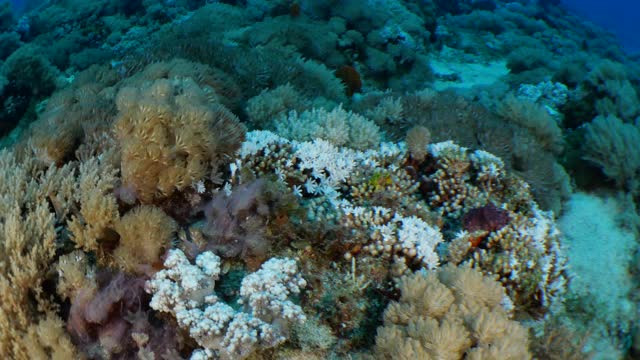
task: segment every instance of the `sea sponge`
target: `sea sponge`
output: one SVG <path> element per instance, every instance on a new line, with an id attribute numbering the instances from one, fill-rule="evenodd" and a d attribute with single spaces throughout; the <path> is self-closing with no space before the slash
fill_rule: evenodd
<path id="1" fill-rule="evenodd" d="M 396 302 L 392 302 L 387 308 L 384 314 L 384 326 L 378 328 L 374 357 L 381 359 L 438 359 L 450 360 L 461 359 L 531 359 L 528 347 L 528 332 L 522 325 L 510 319 L 511 315 L 505 304 L 510 304 L 503 288 L 499 283 L 475 270 L 448 265 L 434 272 L 419 272 L 403 277 L 400 282 L 401 298 Z"/>
<path id="2" fill-rule="evenodd" d="M 131 190 L 141 202 L 148 203 L 160 198 L 165 197 L 203 180 L 213 172 L 215 173 L 226 157 L 232 155 L 239 147 L 244 135 L 244 128 L 236 117 L 222 105 L 211 101 L 211 97 L 190 78 L 168 80 L 164 79 L 157 80 L 138 88 L 126 87 L 120 90 L 116 99 L 119 115 L 114 127 L 122 149 L 121 168 L 124 188 Z"/>
<path id="3" fill-rule="evenodd" d="M 362 86 L 362 82 L 360 74 L 353 66 L 345 65 L 336 70 L 335 75 L 342 80 L 345 86 L 345 92 L 347 96 L 351 97 L 355 93 L 361 92 Z"/>
<path id="4" fill-rule="evenodd" d="M 496 207 L 494 204 L 490 203 L 487 205 L 472 209 L 465 214 L 462 218 L 463 227 L 466 231 L 471 232 L 482 230 L 485 231 L 495 231 L 500 229 L 509 223 L 510 220 L 509 211 Z"/>
<path id="5" fill-rule="evenodd" d="M 146 268 L 143 265 L 152 265 L 160 260 L 160 255 L 168 248 L 177 229 L 177 223 L 160 209 L 154 206 L 148 205 L 143 205 L 133 209 L 116 222 L 115 226 L 115 230 L 120 236 L 118 247 L 114 250 L 113 255 L 116 261 L 125 271 L 132 272 L 145 272 Z"/>

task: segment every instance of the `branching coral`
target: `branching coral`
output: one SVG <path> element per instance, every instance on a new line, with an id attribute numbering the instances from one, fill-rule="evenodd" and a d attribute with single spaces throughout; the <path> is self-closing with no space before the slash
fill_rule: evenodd
<path id="1" fill-rule="evenodd" d="M 46 197 L 52 194 L 44 190 L 56 189 L 54 181 L 62 179 L 49 172 L 46 177 L 36 172 L 37 168 L 31 160 L 19 165 L 13 153 L 2 150 L 0 154 L 0 219 L 0 353 L 8 357 L 18 359 L 27 359 L 31 348 L 34 352 L 52 346 L 51 339 L 57 337 L 52 332 L 52 337 L 37 336 L 38 329 L 47 327 L 42 321 L 57 322 L 56 307 L 48 295 L 42 288 L 47 276 L 47 271 L 55 256 L 57 235 L 55 213 L 51 211 Z M 53 351 L 60 356 L 73 354 L 74 350 L 66 336 L 58 332 L 60 348 Z M 33 345 L 29 340 L 37 340 Z"/>
<path id="2" fill-rule="evenodd" d="M 394 274 L 401 274 L 416 266 L 436 267 L 441 257 L 455 263 L 466 262 L 488 274 L 496 274 L 516 303 L 529 312 L 545 312 L 560 298 L 565 282 L 565 259 L 551 214 L 540 210 L 532 199 L 528 185 L 521 180 L 508 174 L 501 159 L 482 150 L 472 152 L 451 142 L 428 144 L 428 155 L 422 163 L 416 163 L 410 156 L 404 145 L 382 144 L 379 149 L 360 152 L 332 146 L 320 140 L 302 143 L 287 140 L 267 132 L 251 132 L 240 151 L 240 159 L 234 166 L 259 176 L 276 173 L 281 181 L 309 203 L 308 218 L 329 226 L 341 223 L 349 234 L 341 245 L 346 259 L 353 261 L 379 255 Z M 483 231 L 480 247 L 476 235 L 465 231 L 455 234 L 451 224 L 460 224 L 465 213 L 491 203 L 504 210 L 511 220 L 506 227 L 493 226 Z M 381 189 L 387 189 L 396 195 L 376 198 Z M 256 155 L 260 156 L 260 163 L 253 160 Z M 449 224 L 447 229 L 442 225 L 445 221 Z"/>
<path id="3" fill-rule="evenodd" d="M 504 284 L 514 302 L 525 310 L 534 311 L 556 305 L 565 290 L 567 280 L 565 274 L 566 258 L 560 246 L 560 232 L 556 227 L 551 214 L 543 212 L 534 207 L 531 216 L 527 217 L 517 214 L 510 214 L 513 218 L 512 222 L 506 226 L 492 233 L 485 239 L 486 249 L 478 249 L 472 253 L 472 257 L 469 261 L 472 266 L 480 269 L 484 272 L 497 275 L 499 280 Z"/>
<path id="4" fill-rule="evenodd" d="M 298 272 L 295 260 L 274 258 L 263 264 L 260 270 L 245 277 L 242 281 L 239 304 L 244 306 L 243 311 L 237 311 L 219 299 L 214 293 L 215 281 L 219 278 L 221 262 L 219 257 L 210 252 L 199 254 L 193 266 L 180 250 L 171 250 L 165 261 L 166 269 L 157 273 L 146 285 L 147 291 L 152 294 L 151 307 L 159 311 L 173 313 L 180 327 L 188 330 L 190 335 L 203 349 L 195 350 L 191 359 L 204 359 L 221 357 L 223 359 L 242 359 L 259 349 L 271 348 L 286 340 L 285 333 L 288 326 L 293 323 L 303 323 L 306 318 L 301 308 L 289 300 L 289 296 L 299 293 L 307 284 Z"/>
<path id="5" fill-rule="evenodd" d="M 405 217 L 389 209 L 378 207 L 371 209 L 363 207 L 354 207 L 346 204 L 339 207 L 345 213 L 342 222 L 345 227 L 355 229 L 363 232 L 370 242 L 362 247 L 362 251 L 373 256 L 393 257 L 395 261 L 400 261 L 403 265 L 405 261 L 419 263 L 426 268 L 436 268 L 439 264 L 439 259 L 435 249 L 443 240 L 442 235 L 437 227 L 432 226 L 423 220 L 415 216 Z M 346 257 L 351 259 L 351 253 L 347 253 Z M 402 256 L 406 259 L 399 260 Z"/>
<path id="6" fill-rule="evenodd" d="M 398 302 L 391 302 L 384 314 L 384 325 L 378 329 L 374 357 L 381 359 L 444 359 L 448 360 L 467 359 L 532 359 L 528 349 L 528 332 L 523 326 L 512 320 L 503 288 L 495 281 L 472 269 L 448 266 L 431 273 L 420 272 L 402 277 L 400 284 L 401 297 Z"/>

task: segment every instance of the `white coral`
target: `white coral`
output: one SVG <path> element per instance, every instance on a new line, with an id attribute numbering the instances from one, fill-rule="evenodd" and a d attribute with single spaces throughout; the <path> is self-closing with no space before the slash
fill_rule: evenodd
<path id="1" fill-rule="evenodd" d="M 305 142 L 297 144 L 295 153 L 295 157 L 300 160 L 300 168 L 303 170 L 307 169 L 311 171 L 312 176 L 320 181 L 319 188 L 316 190 L 325 193 L 327 190 L 335 188 L 338 184 L 346 179 L 351 173 L 356 165 L 357 153 L 346 148 L 338 148 L 325 140 L 317 139 L 312 142 Z"/>
<path id="2" fill-rule="evenodd" d="M 399 251 L 409 258 L 418 260 L 427 268 L 436 268 L 439 264 L 439 257 L 436 251 L 437 245 L 445 240 L 438 228 L 430 225 L 423 220 L 415 216 L 403 216 L 399 213 L 385 207 L 375 207 L 367 208 L 359 206 L 354 206 L 348 201 L 343 199 L 336 205 L 345 216 L 341 219 L 347 226 L 364 229 L 370 233 L 370 237 L 375 241 L 371 244 L 364 247 L 364 249 L 374 255 L 381 253 L 391 255 Z"/>
<path id="3" fill-rule="evenodd" d="M 243 299 L 238 302 L 248 305 L 256 316 L 263 318 L 269 319 L 281 317 L 290 321 L 302 322 L 306 320 L 305 316 L 300 306 L 294 304 L 288 298 L 290 294 L 298 294 L 300 290 L 306 286 L 306 281 L 302 277 L 297 274 L 297 268 L 295 260 L 287 259 L 273 258 L 263 264 L 260 270 L 245 277 L 242 282 L 240 294 Z"/>
<path id="4" fill-rule="evenodd" d="M 146 283 L 146 291 L 153 295 L 150 305 L 153 309 L 173 314 L 181 328 L 188 330 L 190 335 L 203 349 L 195 350 L 191 359 L 208 359 L 217 356 L 228 359 L 242 359 L 258 348 L 267 348 L 275 346 L 286 340 L 283 331 L 288 324 L 305 322 L 306 318 L 301 307 L 288 300 L 289 295 L 299 293 L 306 285 L 306 281 L 298 274 L 296 262 L 291 259 L 274 258 L 266 262 L 258 272 L 249 275 L 243 280 L 240 292 L 242 298 L 238 302 L 245 305 L 245 311 L 236 311 L 229 305 L 219 300 L 213 291 L 215 282 L 219 278 L 221 259 L 210 251 L 198 255 L 193 266 L 180 249 L 170 250 L 164 264 L 166 268 L 155 274 L 153 278 Z"/>
<path id="5" fill-rule="evenodd" d="M 325 140 L 336 146 L 345 146 L 353 149 L 362 150 L 377 147 L 381 139 L 380 129 L 374 122 L 360 115 L 343 109 L 341 105 L 329 111 L 318 107 L 298 114 L 295 110 L 290 112 L 288 117 L 278 119 L 275 123 L 275 128 L 280 135 L 286 138 L 298 141 L 310 141 L 317 138 Z"/>

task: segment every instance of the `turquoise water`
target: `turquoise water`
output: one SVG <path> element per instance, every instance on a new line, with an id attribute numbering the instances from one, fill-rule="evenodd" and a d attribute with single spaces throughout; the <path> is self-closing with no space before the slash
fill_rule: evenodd
<path id="1" fill-rule="evenodd" d="M 109 1 L 63 0 L 3 3 L 0 10 L 0 354 L 6 359 L 161 359 L 640 359 L 639 295 L 640 185 L 640 69 L 634 5 L 627 2 L 381 0 Z"/>

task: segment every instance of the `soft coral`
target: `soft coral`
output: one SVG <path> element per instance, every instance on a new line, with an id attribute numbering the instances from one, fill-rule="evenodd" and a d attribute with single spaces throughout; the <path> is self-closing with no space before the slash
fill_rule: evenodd
<path id="1" fill-rule="evenodd" d="M 208 241 L 206 248 L 225 258 L 240 257 L 248 264 L 259 265 L 266 256 L 273 242 L 272 230 L 268 229 L 270 225 L 278 226 L 278 234 L 283 234 L 289 222 L 289 215 L 297 209 L 297 201 L 294 195 L 276 182 L 263 179 L 258 179 L 238 186 L 228 195 L 222 192 L 216 195 L 205 208 L 206 223 L 202 230 Z M 278 236 L 279 240 L 284 237 Z"/>
<path id="2" fill-rule="evenodd" d="M 175 332 L 171 328 L 159 329 L 152 326 L 149 321 L 148 295 L 144 292 L 144 285 L 146 278 L 129 276 L 122 273 L 115 274 L 108 272 L 103 272 L 98 275 L 97 286 L 78 289 L 72 299 L 67 326 L 76 345 L 92 358 L 132 358 L 136 352 L 141 351 L 139 347 L 145 345 L 145 352 L 156 352 L 159 356 L 170 350 L 179 348 Z M 140 344 L 133 335 L 142 333 L 146 340 L 144 344 Z"/>

